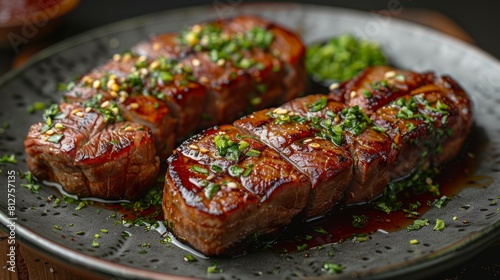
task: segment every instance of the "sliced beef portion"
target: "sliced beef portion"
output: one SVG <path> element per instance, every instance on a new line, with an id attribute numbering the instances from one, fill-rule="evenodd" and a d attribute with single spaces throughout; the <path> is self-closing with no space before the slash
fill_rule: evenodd
<path id="1" fill-rule="evenodd" d="M 204 201 L 184 189 L 198 187 L 196 194 L 212 186 L 207 180 L 217 179 L 220 185 L 229 182 L 229 178 L 246 171 L 249 165 L 242 165 L 242 154 L 259 158 L 264 154 L 262 149 L 250 142 L 241 144 L 250 138 L 281 157 L 281 164 L 289 164 L 310 180 L 307 200 L 300 215 L 305 219 L 326 213 L 344 194 L 343 204 L 367 202 L 377 197 L 391 179 L 409 175 L 417 165 L 438 164 L 448 160 L 459 152 L 459 143 L 463 143 L 465 135 L 470 129 L 471 104 L 463 90 L 448 77 L 437 77 L 430 73 L 421 74 L 397 70 L 387 75 L 390 68 L 382 67 L 369 70 L 378 75 L 368 75 L 356 90 L 365 94 L 364 99 L 356 99 L 354 93 L 352 102 L 362 101 L 351 107 L 336 101 L 342 95 L 313 95 L 293 100 L 277 108 L 259 111 L 235 121 L 232 126 L 210 129 L 185 142 L 170 159 L 170 164 L 166 177 L 164 205 L 171 214 L 164 214 L 170 219 L 177 219 L 172 230 L 177 233 L 196 231 L 195 225 L 184 225 L 183 219 L 195 215 L 191 208 L 185 206 Z M 183 234 L 184 240 L 205 253 L 219 254 L 204 244 L 233 243 L 242 239 L 245 234 L 240 229 L 238 237 L 217 235 L 207 237 L 209 232 L 205 231 L 198 235 Z M 369 91 L 368 86 L 380 82 L 380 77 L 384 79 L 395 78 L 399 81 L 387 82 L 383 90 Z M 203 215 L 203 224 L 216 224 L 219 229 L 220 216 Z M 192 211 L 174 215 L 171 210 L 178 206 Z M 214 196 L 211 202 L 215 205 L 226 203 L 227 199 Z M 267 169 L 256 165 L 251 170 L 251 174 L 260 174 Z M 283 180 L 282 175 L 274 174 L 276 180 Z M 260 208 L 252 201 L 248 207 Z M 369 114 L 365 113 L 363 106 L 368 106 Z M 182 172 L 191 176 L 184 175 L 184 180 L 180 180 Z M 340 87 L 341 92 L 349 82 Z M 228 248 L 219 247 L 223 253 Z M 239 187 L 240 182 L 236 182 L 233 186 Z M 291 189 L 282 188 L 284 193 Z M 259 216 L 262 212 L 253 210 Z M 265 221 L 273 226 L 274 222 Z M 267 182 L 270 177 L 264 176 Z"/>
<path id="2" fill-rule="evenodd" d="M 284 104 L 281 108 L 288 110 L 293 115 L 303 117 L 311 120 L 313 126 L 319 128 L 316 134 L 321 137 L 335 143 L 344 150 L 349 152 L 352 157 L 353 168 L 353 178 L 344 193 L 344 204 L 351 204 L 370 201 L 379 195 L 390 180 L 390 173 L 392 166 L 398 152 L 392 146 L 392 140 L 384 133 L 374 130 L 362 112 L 353 108 L 348 108 L 343 104 L 335 101 L 329 96 L 318 94 L 296 99 Z M 351 127 L 346 126 L 341 134 L 335 133 L 334 129 L 335 125 L 345 124 L 345 119 L 351 119 L 353 124 Z M 367 128 L 356 131 L 366 124 Z"/>
<path id="3" fill-rule="evenodd" d="M 281 231 L 305 205 L 310 188 L 310 184 L 306 177 L 294 167 L 279 156 L 276 152 L 259 141 L 254 139 L 235 127 L 228 125 L 210 129 L 182 144 L 169 159 L 169 168 L 166 175 L 165 191 L 163 197 L 163 209 L 165 218 L 169 223 L 171 231 L 181 240 L 208 255 L 218 255 L 226 252 L 232 247 L 252 234 L 267 234 Z"/>
<path id="4" fill-rule="evenodd" d="M 51 113 L 47 115 L 47 122 L 32 125 L 24 144 L 26 148 L 28 168 L 37 179 L 56 182 L 62 185 L 64 190 L 82 197 L 90 196 L 111 199 L 126 199 L 133 200 L 143 195 L 154 181 L 159 171 L 159 159 L 156 155 L 152 133 L 148 127 L 132 122 L 111 123 L 105 115 L 95 109 L 87 110 L 79 105 L 62 103 L 59 107 L 51 107 Z"/>
<path id="5" fill-rule="evenodd" d="M 205 104 L 200 128 L 205 128 L 213 125 L 231 121 L 244 114 L 249 105 L 249 100 L 253 90 L 251 78 L 246 72 L 227 63 L 220 65 L 212 61 L 208 53 L 204 52 L 198 52 L 180 62 L 192 69 L 194 77 L 207 89 L 207 96 Z"/>
<path id="6" fill-rule="evenodd" d="M 336 88 L 332 90 L 331 94 L 334 99 L 345 104 L 349 107 L 357 105 L 364 109 L 365 113 L 370 115 L 378 109 L 401 96 L 408 94 L 419 86 L 426 85 L 433 76 L 433 73 L 425 73 L 421 74 L 410 71 L 396 69 L 388 66 L 373 66 L 365 69 L 354 78 L 343 83 Z"/>
<path id="7" fill-rule="evenodd" d="M 188 65 L 195 58 L 195 67 L 199 65 L 198 61 L 204 62 L 200 65 L 201 72 L 197 77 L 211 92 L 209 99 L 217 98 L 218 105 L 214 106 L 211 102 L 207 102 L 207 112 L 204 118 L 211 118 L 212 122 L 204 120 L 203 128 L 219 122 L 215 120 L 219 111 L 217 107 L 230 108 L 235 111 L 243 109 L 260 109 L 279 104 L 296 97 L 304 91 L 306 83 L 306 75 L 304 62 L 305 48 L 299 37 L 282 27 L 258 17 L 244 15 L 232 18 L 196 24 L 183 30 L 180 34 L 165 34 L 156 36 L 134 48 L 133 52 L 152 58 L 165 56 L 185 61 Z M 220 83 L 221 75 L 207 75 L 204 68 L 217 72 L 229 71 L 233 79 L 236 74 L 241 77 L 241 71 L 248 75 L 251 83 L 243 88 L 234 89 L 230 83 Z M 223 92 L 226 88 L 241 97 L 247 98 L 240 105 L 220 98 L 227 95 Z M 211 64 L 203 58 L 200 59 L 200 51 L 209 56 Z M 234 118 L 237 114 L 226 115 L 225 121 Z"/>
<path id="8" fill-rule="evenodd" d="M 283 108 L 259 111 L 234 122 L 235 126 L 258 138 L 265 143 L 273 147 L 286 159 L 307 175 L 311 181 L 312 187 L 307 206 L 302 214 L 303 218 L 307 219 L 327 213 L 342 196 L 351 181 L 353 172 L 352 167 L 353 160 L 349 152 L 328 140 L 317 139 L 318 130 L 306 120 L 293 119 L 294 115 L 290 116 L 291 112 Z"/>

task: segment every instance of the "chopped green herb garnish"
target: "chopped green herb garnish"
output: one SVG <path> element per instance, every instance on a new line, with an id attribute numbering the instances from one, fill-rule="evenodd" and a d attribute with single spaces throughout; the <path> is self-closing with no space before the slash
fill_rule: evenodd
<path id="1" fill-rule="evenodd" d="M 342 265 L 334 263 L 329 263 L 325 262 L 323 266 L 323 269 L 327 272 L 331 274 L 336 273 L 340 273 L 344 270 L 343 269 Z"/>
<path id="2" fill-rule="evenodd" d="M 346 34 L 332 38 L 327 42 L 323 44 L 314 44 L 309 47 L 306 54 L 306 69 L 316 80 L 340 81 L 344 81 L 353 77 L 368 66 L 375 65 L 386 65 L 387 61 L 380 47 L 377 43 L 371 42 L 363 39 L 359 39 L 350 34 Z"/>
<path id="3" fill-rule="evenodd" d="M 197 165 L 193 165 L 190 169 L 191 171 L 207 175 L 208 173 L 209 175 L 209 173 L 208 169 L 205 168 Z"/>
<path id="4" fill-rule="evenodd" d="M 368 223 L 369 219 L 367 216 L 363 215 L 358 215 L 360 216 L 354 215 L 352 215 L 352 223 L 353 227 L 357 228 L 361 228 L 365 227 Z"/>
<path id="5" fill-rule="evenodd" d="M 217 263 L 213 263 L 211 266 L 207 267 L 207 273 L 222 273 L 224 270 L 221 268 L 219 268 Z"/>
<path id="6" fill-rule="evenodd" d="M 261 153 L 260 151 L 254 149 L 250 149 L 246 154 L 246 156 L 253 157 L 259 157 Z"/>
<path id="7" fill-rule="evenodd" d="M 58 225 L 54 225 L 53 227 L 58 230 L 62 230 L 62 227 Z"/>
<path id="8" fill-rule="evenodd" d="M 219 190 L 220 189 L 220 185 L 219 184 L 211 183 L 204 188 L 204 192 L 205 196 L 207 199 L 211 199 Z"/>
<path id="9" fill-rule="evenodd" d="M 429 225 L 429 221 L 426 219 L 418 219 L 414 221 L 412 225 L 409 225 L 406 229 L 406 231 L 414 231 L 419 230 L 424 227 Z"/>
<path id="10" fill-rule="evenodd" d="M 3 155 L 0 159 L 0 163 L 13 163 L 13 164 L 17 163 L 17 160 L 14 154 L 9 154 L 11 155 Z"/>
<path id="11" fill-rule="evenodd" d="M 308 245 L 304 243 L 305 244 L 299 245 L 297 245 L 296 250 L 300 252 L 301 251 L 303 251 L 307 249 Z"/>
<path id="12" fill-rule="evenodd" d="M 249 176 L 252 171 L 254 165 L 252 164 L 249 165 L 248 164 L 245 170 L 242 175 L 244 177 L 245 177 Z"/>
<path id="13" fill-rule="evenodd" d="M 245 169 L 236 165 L 235 165 L 228 167 L 229 174 L 233 177 L 237 177 L 242 175 L 245 170 Z"/>
<path id="14" fill-rule="evenodd" d="M 222 167 L 219 166 L 214 164 L 214 165 L 211 166 L 211 170 L 213 170 L 215 172 L 219 173 L 223 171 Z"/>
<path id="15" fill-rule="evenodd" d="M 446 226 L 444 220 L 438 219 L 436 219 L 436 223 L 433 229 L 435 231 L 440 231 L 444 230 L 444 229 Z"/>
<path id="16" fill-rule="evenodd" d="M 318 228 L 314 228 L 314 231 L 318 233 L 324 234 L 328 234 L 328 232 L 322 228 L 320 227 Z"/>
<path id="17" fill-rule="evenodd" d="M 47 141 L 53 143 L 57 144 L 58 143 L 59 143 L 61 139 L 62 139 L 64 135 L 62 134 L 54 134 L 47 138 Z"/>
<path id="18" fill-rule="evenodd" d="M 91 246 L 95 248 L 100 246 L 99 242 L 97 240 L 93 240 L 91 244 Z"/>
<path id="19" fill-rule="evenodd" d="M 189 254 L 185 254 L 183 260 L 187 262 L 196 262 L 197 260 L 193 255 Z"/>
<path id="20" fill-rule="evenodd" d="M 317 112 L 321 110 L 326 107 L 327 103 L 327 98 L 323 96 L 321 99 L 313 103 L 308 106 L 308 111 L 311 112 Z"/>

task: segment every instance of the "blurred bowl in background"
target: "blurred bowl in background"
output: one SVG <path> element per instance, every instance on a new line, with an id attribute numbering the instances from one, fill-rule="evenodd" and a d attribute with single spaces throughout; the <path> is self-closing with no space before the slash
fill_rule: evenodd
<path id="1" fill-rule="evenodd" d="M 15 1 L 9 0 L 0 0 L 0 48 L 12 48 L 17 53 L 21 46 L 41 39 L 45 37 L 55 30 L 59 21 L 60 17 L 72 10 L 77 6 L 80 0 L 19 0 Z"/>

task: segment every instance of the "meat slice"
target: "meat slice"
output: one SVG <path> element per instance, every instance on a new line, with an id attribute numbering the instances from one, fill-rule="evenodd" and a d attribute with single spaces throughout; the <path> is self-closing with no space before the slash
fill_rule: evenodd
<path id="1" fill-rule="evenodd" d="M 316 134 L 321 137 L 335 143 L 344 150 L 349 152 L 352 157 L 353 168 L 353 177 L 345 192 L 343 203 L 350 204 L 365 202 L 372 200 L 380 194 L 390 180 L 392 165 L 398 152 L 392 147 L 392 140 L 384 133 L 374 130 L 372 124 L 368 123 L 368 120 L 364 120 L 361 110 L 356 110 L 349 112 L 354 108 L 348 108 L 343 104 L 335 101 L 329 96 L 318 94 L 293 100 L 284 104 L 281 108 L 288 110 L 293 115 L 303 117 L 312 121 L 313 126 L 319 128 Z M 346 119 L 358 116 L 361 126 L 364 122 L 367 127 L 358 133 L 355 129 L 346 128 L 340 133 L 336 134 L 332 129 L 335 125 L 345 123 Z"/>
<path id="2" fill-rule="evenodd" d="M 333 89 L 331 94 L 334 99 L 345 104 L 349 107 L 357 105 L 364 109 L 365 113 L 370 115 L 378 109 L 401 96 L 408 94 L 416 88 L 425 84 L 433 77 L 432 73 L 425 73 L 421 74 L 410 71 L 396 69 L 388 66 L 374 66 L 367 68 L 352 79 L 345 82 L 338 87 Z"/>
<path id="3" fill-rule="evenodd" d="M 207 89 L 207 96 L 201 123 L 201 128 L 205 128 L 213 125 L 231 121 L 244 114 L 248 107 L 250 97 L 253 91 L 251 77 L 244 71 L 231 65 L 230 63 L 218 64 L 212 61 L 208 53 L 204 52 L 198 52 L 180 62 L 192 69 L 194 77 Z"/>
<path id="4" fill-rule="evenodd" d="M 159 160 L 155 152 L 153 137 L 150 129 L 140 124 L 129 122 L 122 122 L 114 123 L 109 120 L 109 116 L 95 109 L 87 110 L 79 105 L 62 103 L 59 107 L 51 107 L 46 114 L 46 122 L 32 125 L 24 144 L 26 148 L 28 167 L 36 178 L 60 183 L 65 191 L 84 197 L 90 196 L 111 199 L 126 199 L 133 200 L 143 195 L 154 181 L 159 171 Z"/>
<path id="5" fill-rule="evenodd" d="M 333 144 L 330 140 L 317 139 L 318 130 L 305 119 L 295 119 L 290 114 L 291 112 L 283 108 L 264 110 L 252 114 L 234 122 L 234 125 L 252 135 L 257 136 L 260 140 L 276 149 L 281 155 L 309 177 L 312 184 L 307 206 L 301 215 L 305 219 L 313 218 L 327 213 L 342 196 L 352 179 L 352 167 L 353 161 L 349 152 L 343 148 Z"/>
<path id="6" fill-rule="evenodd" d="M 67 101 L 83 103 L 95 97 L 96 93 L 100 95 L 99 102 L 116 101 L 124 112 L 128 112 L 132 109 L 136 111 L 125 114 L 126 119 L 132 121 L 140 121 L 148 118 L 159 122 L 148 124 L 153 130 L 157 144 L 157 150 L 162 152 L 161 157 L 166 158 L 173 149 L 174 140 L 183 139 L 196 128 L 201 117 L 206 92 L 202 85 L 194 81 L 190 70 L 180 66 L 176 61 L 163 58 L 152 60 L 129 53 L 121 55 L 116 55 L 114 59 L 83 77 L 73 88 L 64 94 Z M 136 107 L 137 103 L 135 99 L 141 102 L 154 105 L 155 111 L 147 111 L 151 116 L 140 115 Z"/>
<path id="7" fill-rule="evenodd" d="M 218 128 L 212 128 L 182 144 L 170 158 L 163 198 L 163 208 L 165 219 L 169 222 L 170 228 L 179 239 L 208 255 L 218 255 L 226 252 L 252 234 L 271 234 L 281 231 L 305 205 L 310 188 L 310 184 L 306 177 L 289 163 L 285 161 L 272 149 L 233 126 L 226 125 Z"/>

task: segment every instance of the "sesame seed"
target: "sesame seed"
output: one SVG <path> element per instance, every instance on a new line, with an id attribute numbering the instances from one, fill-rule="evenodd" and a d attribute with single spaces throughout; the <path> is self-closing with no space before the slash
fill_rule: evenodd
<path id="1" fill-rule="evenodd" d="M 459 217 L 455 216 L 453 218 L 454 221 L 458 220 L 458 218 Z"/>
<path id="2" fill-rule="evenodd" d="M 206 177 L 206 180 L 211 180 L 216 176 L 214 174 L 210 174 L 210 175 Z"/>
<path id="3" fill-rule="evenodd" d="M 352 98 L 356 97 L 357 93 L 356 91 L 351 91 L 350 96 Z"/>
<path id="4" fill-rule="evenodd" d="M 200 152 L 202 153 L 206 153 L 210 150 L 204 148 L 200 148 Z"/>
<path id="5" fill-rule="evenodd" d="M 192 64 L 194 67 L 198 67 L 200 65 L 200 61 L 197 59 L 193 59 L 192 62 Z"/>
<path id="6" fill-rule="evenodd" d="M 119 61 L 121 60 L 122 56 L 119 54 L 114 54 L 113 56 L 113 60 L 118 62 Z"/>
<path id="7" fill-rule="evenodd" d="M 148 69 L 144 68 L 141 68 L 139 71 L 140 74 L 144 76 L 145 76 L 149 73 Z"/>
<path id="8" fill-rule="evenodd" d="M 115 85 L 115 80 L 113 79 L 109 79 L 106 84 L 107 88 L 111 88 L 114 83 Z"/>
<path id="9" fill-rule="evenodd" d="M 114 115 L 118 115 L 119 111 L 120 110 L 116 107 L 115 107 L 111 109 Z"/>
<path id="10" fill-rule="evenodd" d="M 118 77 L 114 74 L 110 74 L 112 75 L 109 75 L 108 79 L 109 77 L 109 80 L 114 80 Z"/>
<path id="11" fill-rule="evenodd" d="M 334 120 L 337 124 L 340 120 L 340 118 L 337 114 L 334 119 Z"/>
<path id="12" fill-rule="evenodd" d="M 146 61 L 147 57 L 143 55 L 142 55 L 136 60 L 139 62 L 141 62 Z"/>
<path id="13" fill-rule="evenodd" d="M 44 133 L 48 135 L 53 135 L 55 132 L 52 130 L 48 130 Z"/>
<path id="14" fill-rule="evenodd" d="M 105 108 L 109 106 L 110 102 L 108 100 L 104 101 L 101 105 L 101 108 Z"/>
<path id="15" fill-rule="evenodd" d="M 189 145 L 188 147 L 193 150 L 197 150 L 200 148 L 196 145 L 192 144 L 193 145 Z"/>
<path id="16" fill-rule="evenodd" d="M 94 80 L 90 77 L 88 76 L 86 76 L 82 78 L 82 80 L 84 83 L 89 85 L 93 83 Z"/>
<path id="17" fill-rule="evenodd" d="M 118 91 L 120 88 L 118 84 L 114 83 L 113 83 L 110 88 L 112 91 Z"/>
<path id="18" fill-rule="evenodd" d="M 208 83 L 209 81 L 209 79 L 207 77 L 203 76 L 201 77 L 200 78 L 200 82 L 203 83 Z"/>
<path id="19" fill-rule="evenodd" d="M 199 24 L 195 24 L 197 25 L 193 25 L 192 30 L 193 32 L 197 33 L 201 32 L 202 28 Z"/>
<path id="20" fill-rule="evenodd" d="M 277 108 L 275 111 L 275 113 L 279 115 L 283 115 L 288 113 L 288 110 L 284 108 Z"/>
<path id="21" fill-rule="evenodd" d="M 311 138 L 304 140 L 304 143 L 309 143 L 309 142 L 313 141 L 313 139 L 309 139 Z"/>
<path id="22" fill-rule="evenodd" d="M 86 107 L 85 109 L 85 113 L 86 111 L 87 113 L 91 111 L 92 109 L 92 107 Z"/>
<path id="23" fill-rule="evenodd" d="M 126 97 L 125 96 L 121 96 L 119 99 L 120 104 L 121 103 L 124 103 L 126 101 Z"/>
<path id="24" fill-rule="evenodd" d="M 225 64 L 226 60 L 221 58 L 222 59 L 218 59 L 217 61 L 217 65 L 219 66 L 223 66 Z"/>
<path id="25" fill-rule="evenodd" d="M 154 43 L 153 46 L 153 50 L 158 51 L 160 48 L 160 44 L 158 43 Z"/>
<path id="26" fill-rule="evenodd" d="M 160 66 L 160 62 L 158 61 L 154 61 L 150 64 L 149 68 L 152 70 L 156 69 Z"/>
<path id="27" fill-rule="evenodd" d="M 433 182 L 433 180 L 429 177 L 428 176 L 425 180 L 426 184 L 431 185 Z"/>
<path id="28" fill-rule="evenodd" d="M 100 88 L 101 85 L 101 81 L 99 80 L 95 80 L 92 85 L 94 89 L 95 88 L 96 89 Z"/>
<path id="29" fill-rule="evenodd" d="M 237 188 L 237 184 L 234 182 L 228 182 L 227 185 L 227 187 L 231 189 L 235 189 Z"/>
<path id="30" fill-rule="evenodd" d="M 128 126 L 123 129 L 125 132 L 131 132 L 135 130 L 135 128 L 131 126 Z"/>
<path id="31" fill-rule="evenodd" d="M 119 94 L 122 98 L 123 97 L 127 98 L 128 97 L 128 93 L 125 91 L 120 91 Z"/>
<path id="32" fill-rule="evenodd" d="M 139 104 L 137 103 L 132 103 L 129 105 L 131 109 L 135 109 L 139 108 Z"/>
<path id="33" fill-rule="evenodd" d="M 120 95 L 117 94 L 119 93 L 115 91 L 110 91 L 110 93 L 111 97 L 116 98 Z"/>
<path id="34" fill-rule="evenodd" d="M 219 131 L 219 133 L 218 131 L 219 135 L 223 135 L 227 134 L 223 131 Z"/>
<path id="35" fill-rule="evenodd" d="M 311 144 L 307 144 L 312 148 L 315 149 L 319 149 L 320 148 L 320 144 L 316 143 L 309 143 Z"/>
<path id="36" fill-rule="evenodd" d="M 75 113 L 75 115 L 79 117 L 83 117 L 84 115 L 84 113 L 79 111 L 80 112 Z"/>
<path id="37" fill-rule="evenodd" d="M 396 76 L 396 72 L 394 71 L 389 71 L 385 73 L 384 76 L 387 80 L 388 79 L 392 78 Z"/>
<path id="38" fill-rule="evenodd" d="M 339 87 L 339 83 L 332 83 L 331 85 L 330 83 L 329 90 L 332 91 L 338 88 Z"/>
<path id="39" fill-rule="evenodd" d="M 77 109 L 73 109 L 70 113 L 71 115 L 75 115 L 76 113 L 80 112 L 80 108 L 75 108 Z"/>
<path id="40" fill-rule="evenodd" d="M 56 129 L 60 131 L 64 129 L 64 125 L 60 123 L 56 123 L 55 126 Z"/>
<path id="41" fill-rule="evenodd" d="M 122 59 L 124 62 L 128 62 L 132 57 L 130 53 L 126 53 L 128 54 L 123 55 Z"/>

